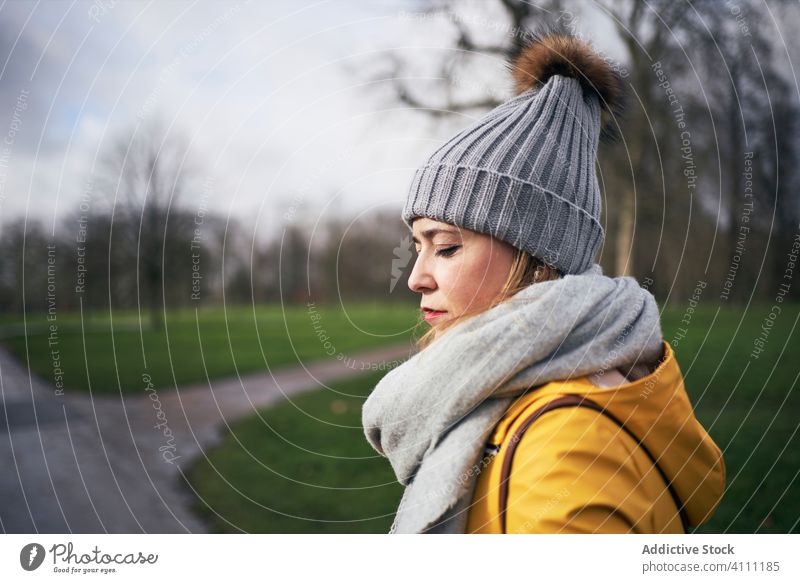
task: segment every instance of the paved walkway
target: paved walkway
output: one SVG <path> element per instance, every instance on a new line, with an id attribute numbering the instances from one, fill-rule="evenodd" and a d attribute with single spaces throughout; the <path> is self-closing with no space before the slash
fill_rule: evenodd
<path id="1" fill-rule="evenodd" d="M 55 395 L 53 386 L 32 374 L 8 352 L 0 347 L 0 533 L 156 533 L 207 532 L 207 528 L 188 508 L 195 498 L 183 474 L 196 457 L 220 440 L 225 424 L 292 395 L 361 374 L 362 362 L 378 364 L 409 357 L 413 352 L 410 344 L 373 350 L 344 361 L 332 360 L 248 376 L 170 390 L 141 390 L 122 396 L 89 398 L 86 393 Z"/>

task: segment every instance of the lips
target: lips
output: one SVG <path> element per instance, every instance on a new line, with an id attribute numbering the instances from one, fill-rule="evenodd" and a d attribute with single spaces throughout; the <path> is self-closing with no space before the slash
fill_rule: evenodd
<path id="1" fill-rule="evenodd" d="M 441 316 L 442 315 L 448 313 L 445 311 L 440 311 L 425 307 L 421 307 L 421 311 L 423 311 L 425 320 L 429 322 Z"/>

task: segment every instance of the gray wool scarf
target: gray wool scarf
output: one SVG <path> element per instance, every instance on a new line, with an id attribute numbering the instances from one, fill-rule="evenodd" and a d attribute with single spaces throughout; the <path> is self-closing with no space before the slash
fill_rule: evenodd
<path id="1" fill-rule="evenodd" d="M 658 308 L 654 297 L 631 277 L 607 277 L 596 262 L 580 274 L 568 274 L 559 279 L 532 284 L 515 294 L 511 299 L 450 328 L 436 340 L 383 377 L 363 405 L 362 420 L 366 438 L 379 454 L 388 458 L 399 482 L 406 486 L 390 533 L 465 533 L 469 508 L 487 439 L 516 397 L 541 384 L 619 368 L 632 379 L 648 372 L 648 367 L 662 356 L 662 338 Z"/>

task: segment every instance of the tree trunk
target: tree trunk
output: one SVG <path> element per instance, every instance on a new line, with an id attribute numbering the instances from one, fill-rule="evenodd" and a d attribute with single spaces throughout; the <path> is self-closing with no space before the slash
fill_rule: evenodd
<path id="1" fill-rule="evenodd" d="M 633 274 L 633 259 L 632 245 L 635 221 L 634 212 L 635 206 L 634 201 L 635 195 L 632 188 L 625 188 L 618 202 L 617 215 L 617 224 L 615 242 L 615 275 L 620 276 L 627 276 Z"/>

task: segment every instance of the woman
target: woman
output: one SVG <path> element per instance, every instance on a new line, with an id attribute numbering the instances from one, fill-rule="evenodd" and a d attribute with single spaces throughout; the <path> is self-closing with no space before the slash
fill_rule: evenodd
<path id="1" fill-rule="evenodd" d="M 601 197 L 595 170 L 597 143 L 620 108 L 621 82 L 610 66 L 581 41 L 563 34 L 546 34 L 525 45 L 510 64 L 518 93 L 448 141 L 416 172 L 402 216 L 412 232 L 418 256 L 409 279 L 410 288 L 421 295 L 421 308 L 431 329 L 420 341 L 421 351 L 383 377 L 363 406 L 365 436 L 377 451 L 388 458 L 398 478 L 406 487 L 391 532 L 430 533 L 682 532 L 709 519 L 722 497 L 726 469 L 720 451 L 694 416 L 672 348 L 662 337 L 656 300 L 631 277 L 606 277 L 594 259 L 605 236 L 600 221 Z"/>

